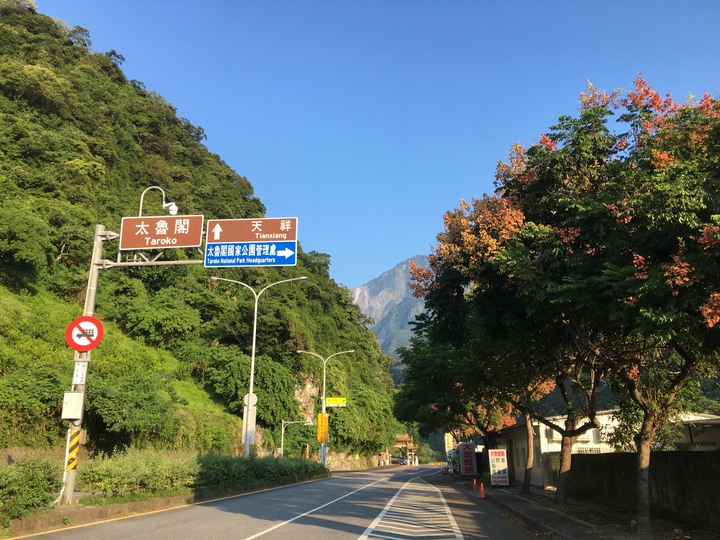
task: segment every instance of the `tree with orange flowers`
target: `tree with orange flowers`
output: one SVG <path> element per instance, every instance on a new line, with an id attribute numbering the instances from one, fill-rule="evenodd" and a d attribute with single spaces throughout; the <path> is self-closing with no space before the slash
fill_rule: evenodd
<path id="1" fill-rule="evenodd" d="M 720 104 L 708 95 L 681 104 L 656 92 L 639 76 L 632 91 L 604 93 L 591 86 L 581 97 L 581 110 L 577 117 L 564 116 L 529 149 L 514 145 L 508 161 L 497 166 L 497 195 L 483 197 L 447 213 L 429 269 L 413 269 L 413 287 L 427 298 L 429 338 L 449 340 L 465 355 L 464 374 L 477 386 L 512 397 L 544 380 L 553 380 L 562 392 L 568 382 L 568 443 L 578 428 L 571 421 L 579 417 L 576 399 L 580 395 L 591 420 L 601 380 L 608 377 L 641 411 L 642 421 L 637 435 L 638 473 L 638 525 L 641 531 L 649 530 L 649 468 L 651 442 L 676 405 L 676 398 L 693 377 L 717 368 L 720 334 Z"/>
<path id="2" fill-rule="evenodd" d="M 567 494 L 567 482 L 573 444 L 581 434 L 598 425 L 595 416 L 599 388 L 605 368 L 602 363 L 579 352 L 563 338 L 568 332 L 566 323 L 542 312 L 554 309 L 527 297 L 521 281 L 513 272 L 524 272 L 519 266 L 509 272 L 510 255 L 520 262 L 522 247 L 519 237 L 531 237 L 536 241 L 556 242 L 545 229 L 530 226 L 522 213 L 509 198 L 484 196 L 469 203 L 461 202 L 461 208 L 445 214 L 445 230 L 438 235 L 439 245 L 430 259 L 431 269 L 411 268 L 416 293 L 424 295 L 432 323 L 434 343 L 444 339 L 454 339 L 456 347 L 462 347 L 462 366 L 455 371 L 477 393 L 510 403 L 518 414 L 544 422 L 562 435 L 560 480 L 557 492 L 557 500 L 564 504 Z M 561 424 L 551 422 L 538 406 L 538 399 L 556 387 L 562 401 L 565 421 Z M 521 173 L 525 156 L 518 146 L 514 161 L 506 167 L 500 166 L 499 171 Z M 529 489 L 533 455 L 528 451 L 524 488 Z M 528 448 L 533 448 L 532 434 L 528 433 Z M 529 310 L 537 312 L 529 317 Z"/>

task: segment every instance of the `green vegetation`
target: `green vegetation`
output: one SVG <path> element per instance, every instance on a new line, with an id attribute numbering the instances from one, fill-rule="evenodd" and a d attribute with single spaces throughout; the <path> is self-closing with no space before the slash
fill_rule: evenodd
<path id="1" fill-rule="evenodd" d="M 15 464 L 0 468 L 0 526 L 5 527 L 9 525 L 10 520 L 25 516 L 40 508 L 48 506 L 57 496 L 60 489 L 61 468 L 60 464 L 44 458 L 28 457 L 17 461 Z"/>
<path id="2" fill-rule="evenodd" d="M 249 459 L 213 453 L 199 455 L 188 451 L 162 451 L 129 449 L 111 456 L 101 454 L 90 461 L 79 476 L 79 490 L 90 494 L 83 498 L 84 504 L 108 504 L 122 501 L 141 500 L 162 495 L 166 496 L 194 492 L 198 493 L 251 488 L 271 482 L 295 481 L 326 473 L 326 469 L 317 462 L 296 458 L 275 459 L 271 457 L 263 458 L 253 457 Z"/>
<path id="3" fill-rule="evenodd" d="M 191 451 L 172 451 L 140 450 L 131 448 L 109 456 L 102 453 L 83 464 L 78 476 L 78 489 L 85 493 L 81 502 L 86 505 L 104 505 L 144 500 L 156 497 L 198 493 L 232 493 L 268 485 L 311 479 L 328 473 L 318 462 L 297 458 L 243 458 L 213 453 L 201 454 Z M 57 498 L 60 488 L 61 464 L 45 457 L 28 456 L 0 469 L 0 527 L 7 528 L 11 520 L 23 517 L 48 506 Z"/>
<path id="4" fill-rule="evenodd" d="M 250 183 L 203 146 L 204 130 L 177 116 L 174 107 L 139 81 L 128 81 L 121 70 L 122 57 L 115 52 L 93 52 L 89 30 L 69 27 L 36 12 L 20 0 L 0 0 L 0 405 L 0 446 L 55 447 L 63 445 L 66 425 L 60 418 L 63 396 L 70 388 L 74 356 L 63 340 L 68 322 L 81 314 L 96 223 L 119 233 L 122 216 L 136 216 L 140 194 L 150 185 L 159 185 L 184 214 L 203 214 L 206 219 L 262 217 L 266 211 Z M 104 269 L 100 272 L 95 314 L 105 325 L 105 339 L 90 355 L 83 426 L 87 429 L 87 450 L 110 454 L 126 449 L 161 449 L 228 454 L 240 451 L 242 396 L 248 391 L 253 299 L 245 288 L 209 282 L 210 273 L 199 265 Z M 277 286 L 263 296 L 259 304 L 255 390 L 258 396 L 258 434 L 256 452 L 261 455 L 279 448 L 281 421 L 313 416 L 318 407 L 323 364 L 295 351 L 301 349 L 326 354 L 351 348 L 357 352 L 334 360 L 327 367 L 327 393 L 348 397 L 348 409 L 331 413 L 331 449 L 370 456 L 385 449 L 393 440 L 391 359 L 381 353 L 376 337 L 361 323 L 365 320 L 348 292 L 329 277 L 330 255 L 300 250 L 295 268 L 218 269 L 217 274 L 258 288 L 275 281 L 305 274 L 307 281 Z M 313 429 L 295 425 L 285 433 L 285 456 L 299 456 L 318 446 Z M 143 215 L 164 215 L 157 191 L 149 191 L 144 202 Z M 163 260 L 200 259 L 196 250 L 175 249 L 160 254 Z M 104 259 L 116 260 L 117 241 L 104 242 Z"/>

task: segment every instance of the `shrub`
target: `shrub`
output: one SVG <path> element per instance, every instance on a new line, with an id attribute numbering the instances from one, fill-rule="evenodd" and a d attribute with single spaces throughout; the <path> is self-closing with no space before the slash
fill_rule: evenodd
<path id="1" fill-rule="evenodd" d="M 110 457 L 104 454 L 99 455 L 86 464 L 78 474 L 78 483 L 80 490 L 87 491 L 96 496 L 111 497 L 135 497 L 166 492 L 187 490 L 193 487 L 198 470 L 197 455 L 192 452 L 172 452 L 164 451 L 128 449 Z"/>
<path id="2" fill-rule="evenodd" d="M 30 457 L 20 459 L 14 464 L 6 466 L 0 468 L 0 523 L 7 528 L 10 520 L 30 514 L 33 510 L 47 507 L 58 497 L 62 483 L 62 469 L 59 464 L 46 458 Z"/>
<path id="3" fill-rule="evenodd" d="M 249 458 L 226 456 L 215 454 L 207 454 L 199 458 L 199 473 L 196 486 L 201 490 L 225 489 L 246 487 L 272 481 L 279 481 L 296 480 L 302 478 L 308 478 L 326 471 L 325 467 L 317 462 L 296 458 L 286 458 L 278 459 L 270 457 L 262 458 L 253 457 Z"/>
<path id="4" fill-rule="evenodd" d="M 276 459 L 271 457 L 263 458 L 247 458 L 211 453 L 200 455 L 190 452 L 177 452 L 129 449 L 115 454 L 111 457 L 101 454 L 86 464 L 78 473 L 79 490 L 89 492 L 93 495 L 105 498 L 139 498 L 188 490 L 203 491 L 225 490 L 253 486 L 272 481 L 290 481 L 310 477 L 326 471 L 324 466 L 314 461 L 290 458 Z"/>

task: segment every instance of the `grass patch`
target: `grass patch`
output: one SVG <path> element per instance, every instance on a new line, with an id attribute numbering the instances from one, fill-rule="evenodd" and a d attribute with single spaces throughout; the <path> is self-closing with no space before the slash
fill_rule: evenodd
<path id="1" fill-rule="evenodd" d="M 171 384 L 176 393 L 178 398 L 186 400 L 185 406 L 191 409 L 199 411 L 222 414 L 227 412 L 225 409 L 213 401 L 207 391 L 200 387 L 194 382 L 187 381 L 173 380 Z"/>

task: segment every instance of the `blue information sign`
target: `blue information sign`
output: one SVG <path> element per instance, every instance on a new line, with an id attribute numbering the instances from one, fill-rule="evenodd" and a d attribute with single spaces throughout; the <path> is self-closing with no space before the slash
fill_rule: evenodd
<path id="1" fill-rule="evenodd" d="M 273 241 L 271 242 L 234 242 L 208 243 L 206 246 L 204 267 L 244 267 L 267 266 L 295 266 L 297 261 L 297 241 Z"/>

